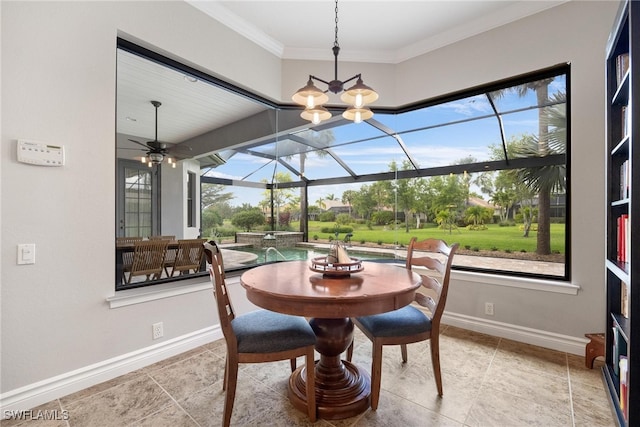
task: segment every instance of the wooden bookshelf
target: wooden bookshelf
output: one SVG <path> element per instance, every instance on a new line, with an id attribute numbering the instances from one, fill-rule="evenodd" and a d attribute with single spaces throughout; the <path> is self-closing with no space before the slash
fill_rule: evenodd
<path id="1" fill-rule="evenodd" d="M 608 153 L 606 174 L 607 182 L 606 277 L 606 363 L 602 370 L 614 416 L 620 426 L 628 427 L 640 425 L 640 365 L 640 325 L 634 325 L 640 322 L 640 242 L 640 185 L 633 185 L 640 182 L 640 81 L 633 80 L 633 74 L 640 75 L 640 1 L 627 1 L 621 4 L 607 47 L 606 74 L 606 89 L 607 103 L 606 116 Z"/>

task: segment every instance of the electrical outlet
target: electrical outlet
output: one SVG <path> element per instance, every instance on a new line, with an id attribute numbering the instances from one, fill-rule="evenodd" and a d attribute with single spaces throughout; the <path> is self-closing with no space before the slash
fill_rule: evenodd
<path id="1" fill-rule="evenodd" d="M 488 315 L 493 316 L 494 314 L 494 304 L 490 302 L 486 302 L 485 305 L 485 314 Z"/>
<path id="2" fill-rule="evenodd" d="M 154 340 L 158 339 L 162 337 L 163 337 L 163 322 L 159 322 L 152 325 L 152 335 Z"/>

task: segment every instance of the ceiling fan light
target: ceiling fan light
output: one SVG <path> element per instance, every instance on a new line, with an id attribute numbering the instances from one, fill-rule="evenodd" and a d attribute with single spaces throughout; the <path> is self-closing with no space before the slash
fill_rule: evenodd
<path id="1" fill-rule="evenodd" d="M 358 77 L 356 84 L 351 87 L 344 92 L 341 96 L 341 100 L 346 103 L 353 105 L 357 108 L 362 108 L 365 104 L 369 104 L 377 100 L 379 96 L 373 89 L 363 83 L 361 77 Z"/>
<path id="2" fill-rule="evenodd" d="M 310 76 L 307 85 L 301 88 L 292 96 L 292 100 L 298 104 L 310 108 L 321 105 L 329 101 L 329 96 L 314 85 L 312 80 Z"/>
<path id="3" fill-rule="evenodd" d="M 149 160 L 153 163 L 160 163 L 163 161 L 164 157 L 165 156 L 161 153 L 151 152 L 152 153 L 148 153 Z"/>
<path id="4" fill-rule="evenodd" d="M 321 106 L 317 106 L 313 108 L 306 108 L 300 115 L 303 119 L 308 120 L 317 125 L 323 120 L 327 120 L 332 117 L 332 114 L 325 108 Z"/>
<path id="5" fill-rule="evenodd" d="M 146 156 L 142 156 L 141 159 L 141 163 L 147 163 L 147 161 Z"/>
<path id="6" fill-rule="evenodd" d="M 342 114 L 343 118 L 350 120 L 355 122 L 353 123 L 359 123 L 363 121 L 363 120 L 367 120 L 373 117 L 373 112 L 369 108 L 363 107 L 362 108 L 350 107 Z"/>

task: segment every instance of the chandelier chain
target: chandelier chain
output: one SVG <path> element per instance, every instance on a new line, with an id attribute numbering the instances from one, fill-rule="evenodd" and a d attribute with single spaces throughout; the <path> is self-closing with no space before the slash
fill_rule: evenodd
<path id="1" fill-rule="evenodd" d="M 338 38 L 338 0 L 336 0 L 335 3 L 335 36 L 334 47 L 339 47 Z"/>

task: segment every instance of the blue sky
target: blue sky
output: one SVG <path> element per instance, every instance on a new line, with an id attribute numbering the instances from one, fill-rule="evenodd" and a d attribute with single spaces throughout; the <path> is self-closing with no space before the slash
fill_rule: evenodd
<path id="1" fill-rule="evenodd" d="M 449 165 L 470 156 L 479 161 L 491 158 L 488 146 L 501 144 L 499 123 L 485 95 L 479 95 L 397 115 L 376 113 L 373 118 L 398 134 L 411 155 L 421 168 Z M 401 164 L 406 158 L 397 140 L 366 123 L 350 124 L 332 128 L 334 140 L 330 147 L 356 174 L 368 174 L 388 171 L 391 161 Z M 502 115 L 506 139 L 526 134 L 535 134 L 538 130 L 538 110 L 524 108 L 536 106 L 535 92 L 530 91 L 523 98 L 514 92 L 508 92 L 494 101 L 499 112 L 523 109 L 526 110 Z M 236 153 L 226 164 L 215 169 L 207 175 L 240 180 L 249 173 L 263 167 L 251 176 L 248 181 L 271 180 L 275 166 L 277 172 L 289 172 L 286 168 L 273 162 L 265 166 L 266 159 Z M 318 156 L 310 153 L 305 162 L 305 176 L 312 179 L 346 176 L 347 172 L 330 156 Z M 313 204 L 317 199 L 332 194 L 339 198 L 346 189 L 356 190 L 363 184 L 343 184 L 336 187 L 309 187 L 309 203 Z M 263 189 L 233 188 L 236 197 L 231 203 L 236 206 L 246 202 L 255 205 L 263 198 Z M 565 78 L 561 75 L 550 86 L 549 92 L 565 91 Z M 295 169 L 299 167 L 298 155 L 287 160 Z"/>

